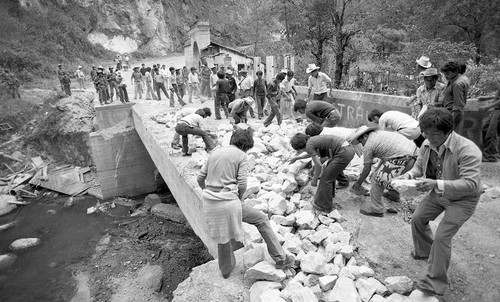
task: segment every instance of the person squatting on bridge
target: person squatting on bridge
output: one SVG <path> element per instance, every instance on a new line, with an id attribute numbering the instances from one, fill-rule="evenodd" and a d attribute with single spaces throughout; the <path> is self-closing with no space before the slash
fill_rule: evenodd
<path id="1" fill-rule="evenodd" d="M 181 118 L 176 125 L 175 130 L 178 134 L 182 136 L 182 148 L 183 156 L 191 156 L 191 153 L 189 153 L 188 134 L 201 136 L 205 144 L 205 148 L 208 153 L 216 147 L 216 146 L 212 139 L 211 135 L 202 127 L 203 123 L 203 119 L 211 116 L 211 112 L 209 108 L 207 108 L 208 110 L 199 109 L 193 114 L 188 115 Z"/>
<path id="2" fill-rule="evenodd" d="M 419 122 L 407 114 L 399 111 L 388 111 L 383 113 L 377 109 L 373 109 L 368 115 L 367 120 L 379 125 L 380 130 L 395 131 L 406 137 L 408 139 L 414 141 L 417 147 L 420 147 L 425 139 L 421 134 L 419 126 Z"/>
<path id="3" fill-rule="evenodd" d="M 411 169 L 415 161 L 415 154 L 418 149 L 413 142 L 396 132 L 378 130 L 378 127 L 360 126 L 349 140 L 352 145 L 363 144 L 363 157 L 364 167 L 358 179 L 351 187 L 351 192 L 357 195 L 365 195 L 366 191 L 362 186 L 363 182 L 370 174 L 373 163 L 373 159 L 378 158 L 380 161 L 376 169 L 371 174 L 371 178 L 370 201 L 366 201 L 360 210 L 361 214 L 370 216 L 383 217 L 385 210 L 384 204 L 381 200 L 382 196 L 392 201 L 396 202 L 400 202 L 400 194 L 391 185 L 391 180 Z M 387 190 L 386 194 L 383 190 Z"/>
<path id="4" fill-rule="evenodd" d="M 293 164 L 297 160 L 311 157 L 314 164 L 314 174 L 310 184 L 314 187 L 318 186 L 313 202 L 314 210 L 329 213 L 334 209 L 333 200 L 335 196 L 335 183 L 337 179 L 340 183 L 340 186 L 344 187 L 348 186 L 348 179 L 343 175 L 343 171 L 351 161 L 354 155 L 354 149 L 348 142 L 339 137 L 331 135 L 326 135 L 310 137 L 311 136 L 301 133 L 297 133 L 291 138 L 290 143 L 293 149 L 300 153 L 289 161 Z M 317 183 L 319 178 L 319 186 Z"/>
<path id="5" fill-rule="evenodd" d="M 429 294 L 436 295 L 443 295 L 448 285 L 447 272 L 450 264 L 452 239 L 461 227 L 473 214 L 483 189 L 480 178 L 481 152 L 475 143 L 455 132 L 453 112 L 443 109 L 428 109 L 420 118 L 419 122 L 422 132 L 427 139 L 420 149 L 416 163 L 412 169 L 399 178 L 406 179 L 418 179 L 416 185 L 417 189 L 423 192 L 428 192 L 418 205 L 412 216 L 411 223 L 414 248 L 410 255 L 416 260 L 427 259 L 428 269 L 426 276 L 417 284 L 417 288 Z M 444 211 L 444 217 L 439 224 L 433 239 L 429 222 L 435 219 Z"/>
<path id="6" fill-rule="evenodd" d="M 233 251 L 240 247 L 243 239 L 242 222 L 256 226 L 266 244 L 269 254 L 274 261 L 276 269 L 282 269 L 292 266 L 295 260 L 293 256 L 286 254 L 271 226 L 267 215 L 249 205 L 242 202 L 247 186 L 248 165 L 246 152 L 253 147 L 254 143 L 251 129 L 236 129 L 233 133 L 230 140 L 230 146 L 219 148 L 212 152 L 197 177 L 197 182 L 203 190 L 203 215 L 207 224 L 209 236 L 217 243 L 219 268 L 224 278 L 228 278 L 236 263 Z"/>
<path id="7" fill-rule="evenodd" d="M 293 110 L 295 112 L 299 112 L 300 114 L 304 114 L 313 122 L 320 124 L 324 127 L 335 127 L 339 123 L 341 116 L 340 114 L 333 105 L 327 102 L 323 101 L 312 101 L 308 103 L 303 100 L 297 100 L 294 105 Z"/>
<path id="8" fill-rule="evenodd" d="M 485 111 L 492 110 L 488 117 L 483 120 L 482 128 L 483 150 L 483 162 L 496 162 L 500 159 L 500 155 L 498 147 L 499 143 L 500 125 L 500 88 L 494 96 L 487 96 L 479 97 L 479 101 L 484 101 L 492 99 L 495 100 L 491 103 L 486 105 L 480 106 L 480 111 Z"/>
<path id="9" fill-rule="evenodd" d="M 199 109 L 192 107 L 184 107 L 178 111 L 177 112 L 175 116 L 176 122 L 178 123 L 180 119 L 189 115 L 194 114 L 200 109 Z M 172 148 L 177 150 L 182 148 L 182 146 L 180 143 L 180 134 L 175 131 L 173 140 L 172 141 L 171 146 Z M 207 116 L 211 116 L 211 109 L 206 107 L 201 109 L 202 110 L 204 111 L 206 117 Z"/>

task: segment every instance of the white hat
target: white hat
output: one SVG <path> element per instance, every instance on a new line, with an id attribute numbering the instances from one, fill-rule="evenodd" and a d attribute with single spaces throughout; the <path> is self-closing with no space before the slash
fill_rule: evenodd
<path id="1" fill-rule="evenodd" d="M 281 73 L 287 74 L 288 70 L 288 69 L 285 68 L 281 70 Z"/>
<path id="2" fill-rule="evenodd" d="M 429 58 L 425 56 L 421 56 L 416 62 L 417 64 L 424 68 L 430 68 L 432 65 Z"/>
<path id="3" fill-rule="evenodd" d="M 360 137 L 368 132 L 374 131 L 378 129 L 378 126 L 369 127 L 365 125 L 362 126 L 356 129 L 356 130 L 352 135 L 351 134 L 347 140 L 353 145 L 360 143 L 357 141 L 359 137 Z"/>
<path id="4" fill-rule="evenodd" d="M 245 101 L 243 102 L 246 102 L 250 107 L 253 106 L 254 102 L 254 99 L 251 97 L 246 97 L 242 99 Z"/>
<path id="5" fill-rule="evenodd" d="M 78 69 L 81 69 L 82 67 L 83 66 L 78 66 Z"/>
<path id="6" fill-rule="evenodd" d="M 232 75 L 233 73 L 234 72 L 230 69 L 229 68 L 226 72 L 226 74 Z"/>
<path id="7" fill-rule="evenodd" d="M 438 72 L 436 68 L 429 68 L 425 70 L 426 71 L 421 72 L 422 76 L 426 77 L 431 76 L 437 76 L 438 74 Z"/>
<path id="8" fill-rule="evenodd" d="M 315 65 L 317 64 L 312 63 L 314 64 L 309 64 L 306 70 L 306 73 L 310 73 L 316 70 L 320 69 L 321 68 Z"/>

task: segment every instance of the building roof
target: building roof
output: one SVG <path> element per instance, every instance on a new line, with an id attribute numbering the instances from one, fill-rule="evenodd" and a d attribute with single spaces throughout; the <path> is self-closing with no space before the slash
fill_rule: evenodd
<path id="1" fill-rule="evenodd" d="M 202 49 L 201 50 L 201 51 L 206 50 L 212 47 L 217 47 L 226 49 L 231 51 L 241 56 L 251 59 L 253 59 L 253 58 L 234 48 L 233 48 L 219 44 L 220 43 L 210 42 L 210 44 L 206 47 Z"/>

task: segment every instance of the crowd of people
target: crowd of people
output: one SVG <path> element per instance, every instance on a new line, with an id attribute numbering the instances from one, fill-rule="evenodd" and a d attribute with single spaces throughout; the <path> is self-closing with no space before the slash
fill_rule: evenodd
<path id="1" fill-rule="evenodd" d="M 364 165 L 358 180 L 351 185 L 350 192 L 356 195 L 368 197 L 360 209 L 362 215 L 381 217 L 395 209 L 386 208 L 383 197 L 392 202 L 400 202 L 400 194 L 393 184 L 393 180 L 413 180 L 417 190 L 426 193 L 412 216 L 411 227 L 414 246 L 409 256 L 416 260 L 427 260 L 428 272 L 416 286 L 429 295 L 442 296 L 449 285 L 447 274 L 451 256 L 451 242 L 458 230 L 472 215 L 483 191 L 480 176 L 481 161 L 490 161 L 488 156 L 498 159 L 498 113 L 500 109 L 500 94 L 482 99 L 496 99 L 492 103 L 482 106 L 482 110 L 494 109 L 483 132 L 491 136 L 484 140 L 488 147 L 481 151 L 475 143 L 459 134 L 463 126 L 463 114 L 468 86 L 468 80 L 461 65 L 455 62 L 446 63 L 441 70 L 447 80 L 446 84 L 438 82 L 440 74 L 424 57 L 417 60 L 424 82 L 410 104 L 413 108 L 412 115 L 393 110 L 385 112 L 374 108 L 368 115 L 369 124 L 361 126 L 347 138 L 327 134 L 323 129 L 336 127 L 342 117 L 327 97 L 332 80 L 313 63 L 306 70 L 309 75 L 307 96 L 305 100 L 297 99 L 293 83 L 289 86 L 282 82 L 293 80 L 293 73 L 278 73 L 270 84 L 265 82 L 259 73 L 249 92 L 240 80 L 240 97 L 225 106 L 231 92 L 227 72 L 217 71 L 214 107 L 216 115 L 222 106 L 227 117 L 232 116 L 232 123 L 248 122 L 247 112 L 257 103 L 258 119 L 264 117 L 267 99 L 270 112 L 263 124 L 268 127 L 275 117 L 279 125 L 283 119 L 282 107 L 290 106 L 293 118 L 310 120 L 304 133 L 297 133 L 290 140 L 290 145 L 298 153 L 290 159 L 290 163 L 310 157 L 313 164 L 311 185 L 317 188 L 312 204 L 316 215 L 327 214 L 337 207 L 335 200 L 335 189 L 349 187 L 349 182 L 343 171 L 352 160 L 357 150 L 361 150 Z M 293 261 L 278 249 L 271 230 L 267 229 L 268 217 L 249 219 L 242 198 L 245 191 L 248 170 L 245 152 L 253 147 L 252 129 L 233 131 L 229 147 L 215 149 L 207 132 L 198 132 L 204 139 L 209 156 L 198 177 L 198 182 L 203 191 L 204 213 L 208 220 L 209 234 L 218 244 L 220 269 L 224 277 L 228 277 L 234 265 L 233 249 L 241 239 L 241 221 L 257 224 L 278 269 L 289 266 Z M 210 108 L 204 108 L 178 119 L 178 127 L 194 129 L 199 127 L 202 119 L 211 115 Z M 444 217 L 433 236 L 428 223 L 444 212 Z M 369 191 L 362 185 L 369 176 L 371 185 Z M 187 143 L 183 143 L 183 154 L 188 155 Z M 187 132 L 176 128 L 177 133 L 184 136 Z M 260 95 L 265 96 L 263 101 L 258 100 Z M 493 121 L 496 128 L 491 130 Z"/>

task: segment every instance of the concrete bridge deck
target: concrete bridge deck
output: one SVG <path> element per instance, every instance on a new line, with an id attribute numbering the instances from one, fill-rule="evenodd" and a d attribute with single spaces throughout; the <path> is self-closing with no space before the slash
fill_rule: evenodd
<path id="1" fill-rule="evenodd" d="M 155 115 L 170 114 L 175 114 L 176 109 L 168 107 L 168 101 L 141 101 L 127 105 L 117 105 L 100 107 L 96 108 L 97 114 L 97 123 L 102 131 L 91 134 L 91 143 L 100 180 L 103 187 L 104 198 L 120 195 L 135 195 L 154 191 L 154 173 L 155 167 L 162 176 L 192 228 L 205 244 L 213 256 L 217 255 L 216 246 L 207 235 L 205 226 L 201 214 L 201 191 L 196 182 L 196 175 L 199 169 L 194 167 L 190 158 L 182 157 L 179 151 L 174 151 L 170 146 L 174 132 L 172 128 L 167 128 L 165 124 L 158 123 L 152 119 Z M 390 96 L 344 91 L 336 91 L 334 98 L 342 115 L 341 127 L 356 127 L 366 123 L 366 116 L 371 109 L 410 111 L 405 105 L 407 97 Z M 480 135 L 480 122 L 485 113 L 472 110 L 466 113 L 466 135 L 472 138 L 477 142 Z M 485 173 L 491 175 L 499 175 L 500 165 L 494 164 L 485 168 Z M 207 120 L 212 128 L 216 128 L 219 123 L 227 123 L 227 120 L 217 121 L 212 117 Z M 200 108 L 206 106 L 213 107 L 213 102 L 202 104 L 189 104 Z M 112 135 L 106 134 L 106 129 L 119 128 L 111 131 Z M 100 152 L 107 156 L 95 156 Z"/>

